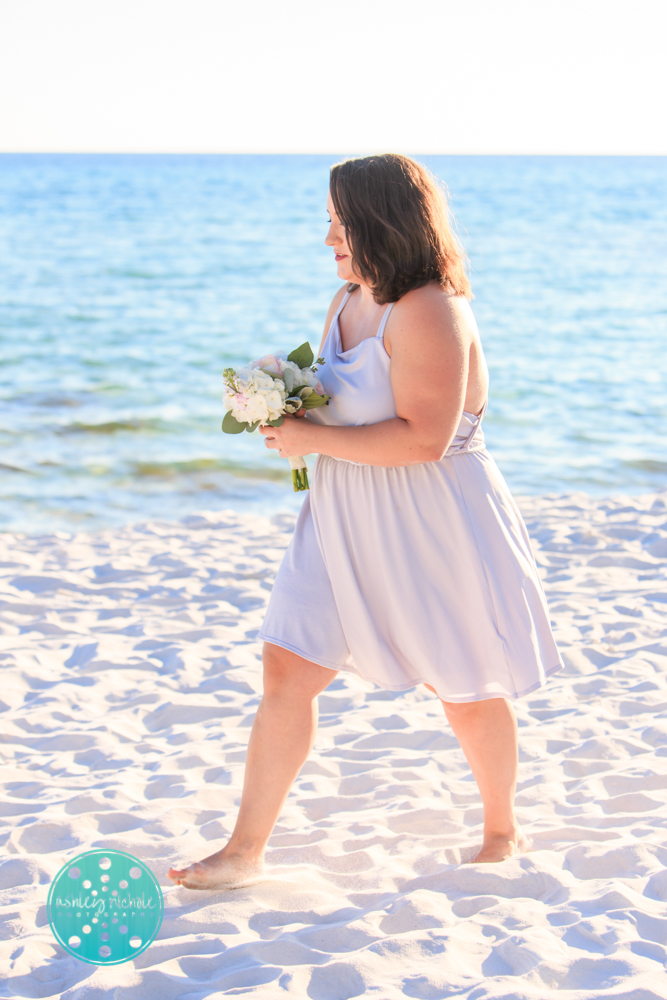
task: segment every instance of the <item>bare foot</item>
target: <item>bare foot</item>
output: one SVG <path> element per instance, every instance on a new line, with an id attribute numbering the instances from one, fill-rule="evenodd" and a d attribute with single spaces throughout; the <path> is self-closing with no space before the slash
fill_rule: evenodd
<path id="1" fill-rule="evenodd" d="M 254 861 L 238 855 L 227 855 L 224 848 L 214 854 L 181 870 L 172 868 L 168 871 L 168 878 L 176 883 L 190 889 L 201 890 L 225 889 L 240 888 L 260 880 L 264 870 L 262 861 Z"/>
<path id="2" fill-rule="evenodd" d="M 485 836 L 482 847 L 476 856 L 468 863 L 497 863 L 529 850 L 530 845 L 528 840 L 518 826 L 512 834 L 494 834 Z"/>

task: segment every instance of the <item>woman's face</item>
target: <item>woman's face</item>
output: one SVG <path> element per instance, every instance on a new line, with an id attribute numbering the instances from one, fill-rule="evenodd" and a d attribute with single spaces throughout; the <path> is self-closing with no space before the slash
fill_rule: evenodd
<path id="1" fill-rule="evenodd" d="M 333 248 L 337 267 L 338 276 L 341 280 L 354 283 L 360 283 L 360 278 L 354 273 L 352 265 L 353 259 L 346 237 L 346 230 L 336 213 L 331 197 L 330 192 L 327 199 L 327 208 L 330 218 L 330 225 L 325 243 Z"/>

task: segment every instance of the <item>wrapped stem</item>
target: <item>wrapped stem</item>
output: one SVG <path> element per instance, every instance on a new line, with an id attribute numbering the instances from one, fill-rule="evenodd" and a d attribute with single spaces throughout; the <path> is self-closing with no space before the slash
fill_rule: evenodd
<path id="1" fill-rule="evenodd" d="M 309 485 L 307 467 L 306 463 L 303 457 L 297 456 L 293 456 L 288 459 L 292 471 L 293 487 L 295 492 L 303 491 L 309 489 Z"/>

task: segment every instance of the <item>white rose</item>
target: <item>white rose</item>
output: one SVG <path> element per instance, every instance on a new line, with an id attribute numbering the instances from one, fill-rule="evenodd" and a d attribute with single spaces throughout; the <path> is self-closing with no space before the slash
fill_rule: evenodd
<path id="1" fill-rule="evenodd" d="M 312 372 L 309 368 L 306 368 L 301 371 L 302 384 L 315 388 L 319 385 L 319 381 L 316 374 Z"/>

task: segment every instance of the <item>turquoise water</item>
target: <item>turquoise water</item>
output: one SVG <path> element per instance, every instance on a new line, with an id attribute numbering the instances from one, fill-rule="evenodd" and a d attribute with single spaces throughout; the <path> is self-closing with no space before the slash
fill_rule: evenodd
<path id="1" fill-rule="evenodd" d="M 328 167 L 338 156 L 36 156 L 0 155 L 0 527 L 8 531 L 80 530 L 224 507 L 265 512 L 296 507 L 286 462 L 264 448 L 260 435 L 222 436 L 221 370 L 275 347 L 290 349 L 307 338 L 318 345 L 324 314 L 338 284 L 330 252 L 324 245 Z M 583 490 L 593 494 L 640 493 L 667 485 L 667 158 L 428 157 L 423 159 L 448 185 L 460 233 L 470 256 L 476 311 L 491 371 L 491 401 L 486 423 L 487 442 L 516 494 Z"/>

